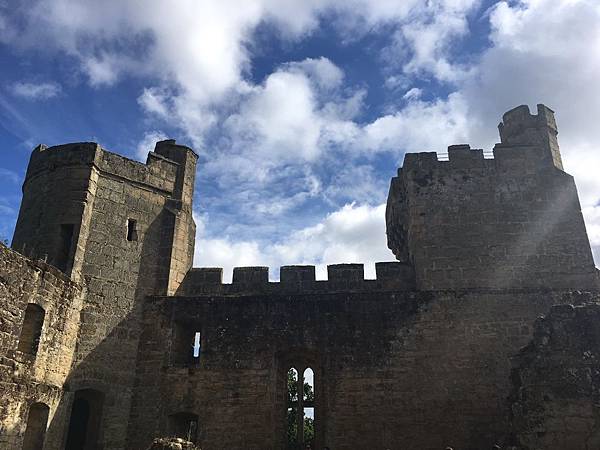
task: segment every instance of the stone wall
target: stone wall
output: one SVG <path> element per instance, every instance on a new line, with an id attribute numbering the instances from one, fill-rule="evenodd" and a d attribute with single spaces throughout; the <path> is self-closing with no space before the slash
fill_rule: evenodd
<path id="1" fill-rule="evenodd" d="M 526 450 L 590 450 L 600 448 L 600 327 L 600 304 L 597 298 L 595 303 L 574 307 L 570 305 L 554 306 L 548 315 L 537 320 L 535 324 L 533 341 L 514 358 L 512 405 L 513 443 Z"/>
<path id="2" fill-rule="evenodd" d="M 552 152 L 545 146 L 532 143 L 518 144 L 512 140 L 508 143 L 496 144 L 492 158 L 485 158 L 482 150 L 473 150 L 467 145 L 455 145 L 448 148 L 448 161 L 438 160 L 436 153 L 407 154 L 397 177 L 392 179 L 386 214 L 388 244 L 399 260 L 412 263 L 415 268 L 418 288 L 427 289 L 480 288 L 525 288 L 594 289 L 598 286 L 598 279 L 573 178 L 555 166 Z M 517 140 L 516 124 L 509 122 L 512 132 L 504 132 Z"/>
<path id="3" fill-rule="evenodd" d="M 160 436 L 168 432 L 168 417 L 181 411 L 198 415 L 198 446 L 213 449 L 284 448 L 285 375 L 288 368 L 310 366 L 315 372 L 317 448 L 327 445 L 336 449 L 375 449 L 398 448 L 438 449 L 450 445 L 463 449 L 482 449 L 502 439 L 508 426 L 506 399 L 510 389 L 510 357 L 531 338 L 533 320 L 555 303 L 587 301 L 590 295 L 551 291 L 422 292 L 371 286 L 367 293 L 348 283 L 328 287 L 329 280 L 310 292 L 295 292 L 275 283 L 268 289 L 251 294 L 230 290 L 225 294 L 198 293 L 184 297 L 154 297 L 147 300 L 138 362 L 136 397 L 132 414 L 131 432 L 139 436 Z M 199 360 L 183 359 L 181 353 L 191 353 L 192 338 L 180 343 L 181 330 L 201 332 L 201 352 Z"/>
<path id="4" fill-rule="evenodd" d="M 43 403 L 50 408 L 49 423 L 61 426 L 52 426 L 47 435 L 47 442 L 55 440 L 54 429 L 63 428 L 65 418 L 57 411 L 62 398 L 62 387 L 72 367 L 82 301 L 82 288 L 55 268 L 42 261 L 33 261 L 0 244 L 0 449 L 20 449 L 30 407 L 35 403 Z M 38 305 L 45 311 L 37 352 L 19 351 L 19 342 L 28 303 Z"/>

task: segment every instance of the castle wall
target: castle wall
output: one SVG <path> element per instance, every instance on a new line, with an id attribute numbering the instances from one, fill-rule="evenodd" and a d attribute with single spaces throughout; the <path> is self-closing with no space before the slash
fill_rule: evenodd
<path id="1" fill-rule="evenodd" d="M 407 154 L 397 177 L 392 180 L 387 209 L 387 223 L 388 243 L 399 260 L 409 261 L 414 264 L 419 288 L 427 289 L 480 288 L 517 288 L 592 289 L 599 284 L 573 178 L 556 167 L 544 148 L 525 145 L 499 144 L 494 148 L 494 159 L 485 159 L 482 150 L 472 150 L 466 145 L 448 147 L 449 161 L 439 161 L 435 153 Z"/>
<path id="2" fill-rule="evenodd" d="M 182 411 L 199 415 L 199 446 L 212 449 L 284 448 L 285 426 L 285 373 L 290 366 L 311 366 L 315 372 L 317 448 L 328 445 L 331 449 L 442 448 L 448 445 L 464 449 L 487 448 L 503 438 L 509 422 L 505 400 L 510 390 L 510 357 L 531 338 L 534 319 L 556 303 L 587 301 L 588 295 L 554 291 L 511 290 L 503 291 L 414 291 L 408 281 L 360 280 L 357 265 L 330 266 L 330 280 L 311 284 L 310 276 L 304 278 L 300 269 L 293 270 L 296 275 L 277 283 L 254 284 L 243 292 L 238 285 L 243 277 L 219 288 L 206 269 L 207 286 L 187 290 L 185 296 L 148 298 L 146 305 L 138 361 L 138 384 L 130 431 L 149 438 L 168 433 L 168 416 Z M 201 356 L 196 363 L 182 363 L 178 329 L 201 331 Z M 257 267 L 238 271 L 247 274 L 261 272 Z"/>
<path id="3" fill-rule="evenodd" d="M 600 401 L 600 333 L 598 326 L 600 319 L 600 305 L 597 297 L 596 302 L 577 307 L 566 305 L 554 307 L 546 316 L 539 319 L 535 323 L 533 340 L 514 357 L 513 364 L 513 389 L 511 395 L 512 426 L 513 442 L 520 448 L 546 450 L 554 449 L 571 450 L 593 449 L 600 448 L 600 427 L 598 423 L 598 405 Z"/>
<path id="4" fill-rule="evenodd" d="M 62 387 L 71 370 L 79 322 L 79 314 L 82 304 L 82 288 L 55 268 L 41 261 L 31 260 L 0 244 L 0 449 L 20 449 L 31 405 L 39 401 L 50 407 L 49 422 L 51 426 L 46 437 L 48 443 L 56 438 L 52 424 L 64 426 L 65 417 L 59 407 L 63 394 Z M 36 355 L 19 350 L 19 342 L 28 304 L 38 305 L 44 309 L 45 315 Z"/>
<path id="5" fill-rule="evenodd" d="M 267 267 L 234 268 L 232 284 L 223 284 L 220 268 L 191 268 L 196 231 L 191 211 L 197 155 L 171 140 L 159 142 L 144 164 L 110 153 L 93 142 L 34 149 L 23 187 L 23 198 L 12 246 L 18 252 L 0 247 L 0 449 L 20 448 L 30 406 L 37 401 L 50 407 L 44 450 L 64 449 L 72 409 L 82 400 L 92 409 L 94 447 L 105 449 L 142 449 L 156 436 L 173 434 L 173 422 L 197 415 L 199 445 L 209 449 L 280 449 L 285 446 L 287 369 L 311 367 L 315 372 L 316 446 L 338 449 L 444 448 L 485 449 L 504 438 L 511 419 L 506 399 L 512 391 L 515 438 L 534 446 L 561 440 L 566 449 L 579 439 L 595 438 L 594 423 L 594 326 L 597 309 L 553 309 L 550 321 L 533 323 L 554 305 L 598 301 L 598 281 L 572 176 L 562 172 L 553 112 L 539 104 L 537 116 L 520 106 L 504 115 L 492 160 L 465 145 L 450 146 L 447 161 L 440 161 L 434 153 L 408 154 L 398 176 L 392 180 L 386 219 L 389 245 L 401 263 L 376 263 L 377 279 L 365 280 L 362 264 L 329 265 L 327 281 L 316 281 L 314 266 L 282 266 L 279 282 L 269 282 Z M 534 342 L 516 358 L 519 384 L 511 391 L 511 357 L 534 336 Z M 192 337 L 200 333 L 200 358 L 192 358 Z M 43 328 L 37 353 L 26 350 L 37 342 L 36 323 Z M 556 394 L 567 385 L 569 398 Z M 542 428 L 531 434 L 531 423 Z"/>

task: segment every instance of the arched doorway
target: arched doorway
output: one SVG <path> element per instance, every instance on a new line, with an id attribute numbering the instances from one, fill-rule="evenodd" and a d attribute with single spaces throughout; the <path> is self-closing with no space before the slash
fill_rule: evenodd
<path id="1" fill-rule="evenodd" d="M 102 419 L 102 408 L 104 400 L 104 396 L 102 392 L 92 389 L 84 389 L 76 391 L 71 412 L 65 449 L 68 450 L 95 450 L 99 447 L 101 419 Z"/>
<path id="2" fill-rule="evenodd" d="M 44 440 L 46 432 L 49 413 L 49 407 L 43 403 L 35 403 L 30 406 L 28 416 L 26 429 L 24 437 L 22 450 L 39 450 L 43 449 Z"/>

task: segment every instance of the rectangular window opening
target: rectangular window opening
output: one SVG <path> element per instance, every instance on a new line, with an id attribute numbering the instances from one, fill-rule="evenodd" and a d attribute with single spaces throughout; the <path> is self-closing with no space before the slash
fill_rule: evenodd
<path id="1" fill-rule="evenodd" d="M 137 233 L 137 221 L 133 219 L 129 218 L 127 222 L 127 241 L 137 241 L 138 238 Z"/>

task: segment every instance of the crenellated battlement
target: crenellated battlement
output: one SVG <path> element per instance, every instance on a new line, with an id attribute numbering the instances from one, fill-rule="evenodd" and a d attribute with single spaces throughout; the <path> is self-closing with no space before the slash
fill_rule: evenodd
<path id="1" fill-rule="evenodd" d="M 32 153 L 24 185 L 42 174 L 54 171 L 61 168 L 67 168 L 76 175 L 80 174 L 87 178 L 89 174 L 85 171 L 93 167 L 103 174 L 170 194 L 177 190 L 177 186 L 183 183 L 178 174 L 181 165 L 185 163 L 185 157 L 190 154 L 194 161 L 198 157 L 192 150 L 187 147 L 176 144 L 174 139 L 158 142 L 154 151 L 149 152 L 146 163 L 139 162 L 109 151 L 94 142 L 80 142 L 48 147 L 44 145 L 38 145 Z"/>
<path id="2" fill-rule="evenodd" d="M 386 291 L 395 290 L 402 291 L 413 290 L 415 286 L 414 271 L 410 264 L 395 262 L 379 262 L 375 264 L 376 270 L 376 280 L 364 279 L 364 264 L 336 264 L 327 266 L 328 280 L 316 280 L 316 271 L 314 265 L 303 265 L 281 266 L 280 271 L 280 282 L 269 282 L 269 268 L 260 266 L 256 267 L 237 267 L 233 269 L 232 283 L 223 283 L 222 279 L 223 273 L 223 268 L 192 268 L 187 274 L 176 295 L 181 296 L 191 296 L 211 294 L 220 295 L 239 295 L 259 293 L 270 293 L 327 292 Z"/>
<path id="3" fill-rule="evenodd" d="M 484 169 L 490 171 L 514 171 L 515 174 L 556 167 L 553 160 L 544 148 L 531 144 L 513 144 L 497 143 L 491 151 L 485 151 L 481 149 L 472 149 L 469 144 L 461 144 L 448 146 L 447 153 L 433 152 L 409 153 L 405 154 L 403 166 L 397 170 L 399 175 L 404 171 L 423 172 L 436 171 L 449 173 L 460 170 Z"/>
<path id="4" fill-rule="evenodd" d="M 501 143 L 511 145 L 522 144 L 534 145 L 543 148 L 547 156 L 551 158 L 554 165 L 559 169 L 563 169 L 561 157 L 557 138 L 558 130 L 554 115 L 554 111 L 542 104 L 537 104 L 537 114 L 531 114 L 528 105 L 521 105 L 505 113 L 502 121 L 498 126 Z"/>

